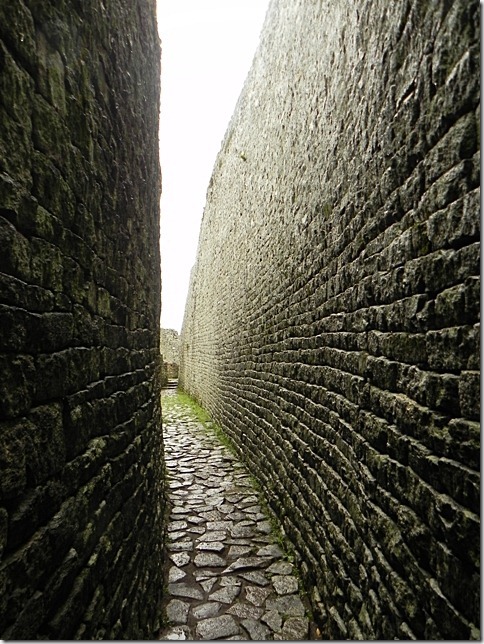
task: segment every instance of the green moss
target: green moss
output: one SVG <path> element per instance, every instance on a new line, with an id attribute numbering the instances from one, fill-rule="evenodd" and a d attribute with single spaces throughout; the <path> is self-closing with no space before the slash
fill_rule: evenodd
<path id="1" fill-rule="evenodd" d="M 207 411 L 202 408 L 197 402 L 196 400 L 184 392 L 180 391 L 177 391 L 176 396 L 171 398 L 174 402 L 173 407 L 180 404 L 189 408 L 190 410 L 200 422 L 204 424 L 211 421 L 211 418 Z M 170 400 L 169 396 L 166 401 Z"/>
<path id="2" fill-rule="evenodd" d="M 162 410 L 169 412 L 180 405 L 187 407 L 194 416 L 203 426 L 206 431 L 215 434 L 218 440 L 234 454 L 238 453 L 232 441 L 223 431 L 211 418 L 207 411 L 193 398 L 186 393 L 179 390 L 175 395 L 167 396 L 162 399 Z"/>
<path id="3" fill-rule="evenodd" d="M 220 442 L 232 453 L 236 456 L 241 457 L 239 453 L 231 439 L 227 435 L 219 425 L 212 420 L 209 414 L 196 400 L 186 393 L 178 390 L 175 395 L 166 396 L 162 398 L 162 409 L 168 413 L 181 406 L 187 407 L 195 417 L 202 425 L 206 432 L 214 434 Z M 286 560 L 294 565 L 294 575 L 297 577 L 301 594 L 308 595 L 303 583 L 302 577 L 295 563 L 296 559 L 294 550 L 284 533 L 281 523 L 269 506 L 265 498 L 263 489 L 260 483 L 253 475 L 249 473 L 249 478 L 258 498 L 258 502 L 271 527 L 271 535 L 273 542 L 277 544 L 281 549 Z M 312 620 L 314 618 L 309 610 L 309 616 Z"/>
<path id="4" fill-rule="evenodd" d="M 170 411 L 181 405 L 188 407 L 207 432 L 214 434 L 221 443 L 234 455 L 240 456 L 234 444 L 221 427 L 214 422 L 206 410 L 193 398 L 184 392 L 178 391 L 175 395 L 164 397 L 162 406 L 165 410 Z M 263 495 L 263 491 L 259 482 L 253 475 L 249 474 L 252 485 L 257 493 L 259 502 L 263 511 L 271 525 L 271 533 L 275 543 L 279 545 L 283 551 L 286 559 L 292 563 L 295 559 L 294 554 L 288 546 L 287 540 L 284 536 L 281 524 L 269 507 Z"/>

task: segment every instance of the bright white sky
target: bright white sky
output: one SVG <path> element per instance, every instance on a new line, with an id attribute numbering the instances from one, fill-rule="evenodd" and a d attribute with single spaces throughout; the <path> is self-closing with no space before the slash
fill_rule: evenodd
<path id="1" fill-rule="evenodd" d="M 217 154 L 256 51 L 269 0 L 157 0 L 158 20 L 162 49 L 160 152 L 163 184 L 161 211 L 162 308 L 161 327 L 181 330 L 191 268 L 195 261 L 200 226 L 207 189 Z"/>

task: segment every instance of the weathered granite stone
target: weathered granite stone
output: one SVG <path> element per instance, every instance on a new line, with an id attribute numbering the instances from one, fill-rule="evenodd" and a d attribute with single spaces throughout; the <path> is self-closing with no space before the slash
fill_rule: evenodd
<path id="1" fill-rule="evenodd" d="M 266 606 L 269 611 L 275 610 L 285 616 L 302 617 L 304 616 L 305 610 L 301 600 L 297 595 L 288 595 L 280 597 L 276 599 L 267 601 Z"/>
<path id="2" fill-rule="evenodd" d="M 218 572 L 211 570 L 195 570 L 194 575 L 195 580 L 198 581 L 210 579 L 214 577 L 219 577 L 219 572 Z"/>
<path id="3" fill-rule="evenodd" d="M 233 572 L 239 570 L 243 570 L 260 567 L 267 563 L 267 559 L 260 557 L 240 557 L 235 561 L 228 566 L 223 572 L 228 573 Z"/>
<path id="4" fill-rule="evenodd" d="M 168 532 L 170 533 L 178 531 L 183 530 L 188 527 L 187 526 L 187 522 L 185 521 L 173 521 L 168 527 Z"/>
<path id="5" fill-rule="evenodd" d="M 208 521 L 207 524 L 207 530 L 215 532 L 221 531 L 223 532 L 227 530 L 232 528 L 232 522 L 230 521 Z"/>
<path id="6" fill-rule="evenodd" d="M 205 619 L 199 622 L 196 627 L 197 636 L 202 639 L 208 640 L 221 639 L 226 638 L 232 635 L 238 634 L 239 628 L 233 617 L 230 615 L 222 615 L 222 616 Z"/>
<path id="7" fill-rule="evenodd" d="M 257 524 L 257 530 L 262 533 L 267 535 L 270 534 L 272 529 L 269 521 L 259 521 Z"/>
<path id="8" fill-rule="evenodd" d="M 241 619 L 250 618 L 257 620 L 262 616 L 263 610 L 262 609 L 250 604 L 240 602 L 235 604 L 225 611 L 229 614 L 234 615 Z"/>
<path id="9" fill-rule="evenodd" d="M 168 577 L 168 581 L 169 583 L 173 583 L 180 580 L 181 579 L 186 576 L 186 573 L 176 566 L 171 566 L 169 572 Z"/>
<path id="10" fill-rule="evenodd" d="M 294 570 L 294 565 L 286 561 L 279 561 L 272 564 L 267 568 L 267 572 L 273 573 L 277 575 L 287 575 L 292 574 Z"/>
<path id="11" fill-rule="evenodd" d="M 209 185 L 181 337 L 180 386 L 200 402 L 229 438 L 260 486 L 273 513 L 279 517 L 307 587 L 320 593 L 312 607 L 324 639 L 468 639 L 476 635 L 480 619 L 479 335 L 480 313 L 480 17 L 478 1 L 393 3 L 389 12 L 387 0 L 339 1 L 324 3 L 271 1 L 259 49 L 223 141 Z M 23 242 L 18 240 L 19 270 L 26 271 Z M 239 507 L 226 517 L 243 521 Z"/>
<path id="12" fill-rule="evenodd" d="M 227 585 L 213 593 L 209 596 L 209 600 L 219 602 L 226 604 L 231 604 L 234 600 L 240 593 L 240 585 Z"/>
<path id="13" fill-rule="evenodd" d="M 176 624 L 186 624 L 188 617 L 188 612 L 191 604 L 176 599 L 172 599 L 168 604 L 166 610 L 168 620 Z"/>
<path id="14" fill-rule="evenodd" d="M 203 599 L 203 594 L 201 590 L 192 584 L 181 582 L 176 582 L 168 585 L 168 590 L 171 595 L 177 597 L 182 597 L 196 599 Z"/>
<path id="15" fill-rule="evenodd" d="M 200 536 L 200 542 L 219 542 L 225 539 L 226 533 L 223 531 L 218 531 L 216 532 L 205 532 L 201 538 Z"/>
<path id="16" fill-rule="evenodd" d="M 186 535 L 185 531 L 178 531 L 176 532 L 170 532 L 168 536 L 168 539 L 173 542 L 176 541 L 180 540 L 182 541 L 186 540 Z"/>
<path id="17" fill-rule="evenodd" d="M 251 552 L 253 548 L 251 546 L 247 546 L 231 545 L 228 552 L 228 557 L 233 558 L 238 558 Z"/>
<path id="18" fill-rule="evenodd" d="M 266 575 L 259 571 L 250 571 L 248 572 L 244 572 L 240 573 L 240 577 L 252 583 L 254 583 L 260 586 L 267 586 L 270 582 Z"/>
<path id="19" fill-rule="evenodd" d="M 261 548 L 257 550 L 256 555 L 262 557 L 280 557 L 284 554 L 280 547 L 276 544 L 271 544 Z"/>
<path id="20" fill-rule="evenodd" d="M 250 618 L 243 619 L 241 623 L 248 633 L 249 633 L 250 639 L 257 641 L 263 641 L 267 639 L 270 634 L 269 628 L 263 624 L 258 620 L 248 617 Z"/>
<path id="21" fill-rule="evenodd" d="M 281 634 L 283 640 L 306 640 L 308 637 L 308 624 L 307 620 L 297 618 L 289 617 L 284 623 Z"/>
<path id="22" fill-rule="evenodd" d="M 281 614 L 275 610 L 271 610 L 263 614 L 260 620 L 268 625 L 273 632 L 278 633 L 281 631 L 283 622 Z"/>
<path id="23" fill-rule="evenodd" d="M 191 540 L 183 540 L 185 541 L 171 542 L 167 543 L 167 550 L 170 552 L 191 551 L 193 548 L 193 544 Z"/>
<path id="24" fill-rule="evenodd" d="M 186 565 L 190 562 L 190 555 L 185 552 L 182 552 L 178 553 L 170 554 L 169 557 L 174 564 L 178 567 L 182 567 Z"/>
<path id="25" fill-rule="evenodd" d="M 244 538 L 249 538 L 255 535 L 256 533 L 253 527 L 244 525 L 236 524 L 230 529 L 230 533 L 232 537 L 237 538 L 241 537 Z"/>
<path id="26" fill-rule="evenodd" d="M 240 586 L 241 584 L 241 579 L 237 576 L 230 575 L 226 575 L 222 577 L 220 577 L 219 582 L 221 586 Z"/>
<path id="27" fill-rule="evenodd" d="M 207 542 L 203 541 L 196 544 L 195 547 L 196 550 L 205 551 L 209 551 L 220 552 L 224 550 L 225 546 L 222 542 L 216 541 L 211 541 Z"/>
<path id="28" fill-rule="evenodd" d="M 226 562 L 223 558 L 215 554 L 204 553 L 200 554 L 197 554 L 194 559 L 194 564 L 199 568 L 207 566 L 208 567 L 220 567 L 224 566 Z"/>
<path id="29" fill-rule="evenodd" d="M 263 588 L 255 586 L 247 586 L 245 590 L 246 597 L 249 602 L 257 606 L 261 606 L 265 601 L 271 592 L 271 588 Z"/>
<path id="30" fill-rule="evenodd" d="M 211 591 L 217 580 L 218 579 L 213 578 L 202 581 L 201 580 L 200 584 L 206 593 L 208 593 Z"/>
<path id="31" fill-rule="evenodd" d="M 286 595 L 298 592 L 298 582 L 296 578 L 292 576 L 286 575 L 280 576 L 273 576 L 271 580 L 275 590 L 278 595 Z"/>
<path id="32" fill-rule="evenodd" d="M 222 604 L 217 602 L 206 602 L 208 603 L 201 604 L 193 609 L 192 612 L 193 616 L 198 620 L 202 620 L 217 615 L 221 608 Z"/>

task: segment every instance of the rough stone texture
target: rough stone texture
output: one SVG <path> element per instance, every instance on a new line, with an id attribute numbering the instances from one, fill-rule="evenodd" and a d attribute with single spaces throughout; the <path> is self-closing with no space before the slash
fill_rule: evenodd
<path id="1" fill-rule="evenodd" d="M 209 618 L 201 621 L 197 624 L 196 633 L 199 639 L 209 640 L 220 639 L 224 639 L 230 636 L 238 633 L 238 627 L 236 622 L 231 615 L 221 615 L 223 616 Z"/>
<path id="2" fill-rule="evenodd" d="M 162 453 L 159 394 L 159 315 L 160 311 L 158 126 L 160 58 L 154 0 L 19 0 L 0 2 L 0 572 L 0 637 L 7 639 L 147 639 L 157 630 L 162 586 Z"/>
<path id="3" fill-rule="evenodd" d="M 169 542 L 168 549 L 183 543 L 185 560 L 179 561 L 167 558 L 165 573 L 169 584 L 162 605 L 166 620 L 157 640 L 179 639 L 181 625 L 187 627 L 183 632 L 187 639 L 212 639 L 219 631 L 206 630 L 199 624 L 230 624 L 231 636 L 246 640 L 272 639 L 285 631 L 286 622 L 293 619 L 294 610 L 299 616 L 299 630 L 310 634 L 310 639 L 319 639 L 317 627 L 307 612 L 308 605 L 295 576 L 297 568 L 285 559 L 283 536 L 256 527 L 250 537 L 237 540 L 245 554 L 258 554 L 251 557 L 241 557 L 233 544 L 232 527 L 252 522 L 253 515 L 267 518 L 260 504 L 261 499 L 246 468 L 220 441 L 210 421 L 201 421 L 192 406 L 182 399 L 173 388 L 162 391 L 163 425 L 166 470 L 169 483 L 168 500 L 170 507 L 167 529 Z M 199 552 L 201 544 L 217 544 L 217 555 Z M 206 536 L 214 529 L 218 529 L 216 541 L 207 540 Z M 284 601 L 277 603 L 282 587 L 285 593 Z M 289 633 L 295 632 L 294 625 L 289 621 Z M 230 569 L 231 563 L 242 564 Z M 220 619 L 205 622 L 216 617 Z"/>
<path id="4" fill-rule="evenodd" d="M 465 0 L 450 2 L 406 0 L 389 5 L 387 0 L 338 0 L 329 3 L 272 1 L 260 46 L 220 152 L 211 179 L 182 333 L 181 386 L 200 401 L 236 444 L 296 548 L 323 637 L 343 639 L 465 639 L 479 637 L 479 284 L 479 4 Z"/>
<path id="5" fill-rule="evenodd" d="M 163 387 L 167 385 L 169 380 L 177 380 L 179 372 L 180 337 L 177 331 L 173 329 L 164 329 L 162 328 L 160 332 L 160 348 L 162 356 L 162 360 L 161 383 Z"/>

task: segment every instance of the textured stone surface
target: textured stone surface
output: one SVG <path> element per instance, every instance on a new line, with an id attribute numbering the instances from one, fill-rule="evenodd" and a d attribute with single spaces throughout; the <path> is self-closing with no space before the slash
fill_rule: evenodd
<path id="1" fill-rule="evenodd" d="M 238 633 L 239 629 L 237 624 L 233 617 L 229 615 L 221 615 L 223 616 L 214 617 L 203 620 L 198 623 L 196 628 L 196 632 L 199 638 L 206 640 L 223 639 Z"/>
<path id="2" fill-rule="evenodd" d="M 177 597 L 182 597 L 196 599 L 203 599 L 204 595 L 201 589 L 191 584 L 183 582 L 179 582 L 177 583 L 172 583 L 168 585 L 168 591 L 170 595 Z"/>
<path id="3" fill-rule="evenodd" d="M 172 599 L 168 604 L 166 610 L 166 614 L 169 621 L 178 624 L 186 624 L 190 605 L 186 602 L 176 599 Z"/>
<path id="4" fill-rule="evenodd" d="M 308 628 L 307 621 L 299 618 L 288 618 L 285 623 L 281 633 L 281 639 L 286 640 L 306 640 L 308 637 Z"/>
<path id="5" fill-rule="evenodd" d="M 215 616 L 220 610 L 222 604 L 215 602 L 206 602 L 208 603 L 201 604 L 193 608 L 192 613 L 196 620 L 199 620 Z M 170 618 L 168 612 L 167 613 L 168 620 Z"/>
<path id="6" fill-rule="evenodd" d="M 480 273 L 479 6 L 476 1 L 433 2 L 370 0 L 321 3 L 272 1 L 260 46 L 219 154 L 210 183 L 182 332 L 181 385 L 200 402 L 237 446 L 299 554 L 302 572 L 324 637 L 340 639 L 464 639 L 478 637 L 480 584 L 479 479 L 479 277 Z M 18 240 L 18 263 L 22 267 L 22 240 Z"/>
<path id="7" fill-rule="evenodd" d="M 165 571 L 168 582 L 167 592 L 162 604 L 165 624 L 158 636 L 159 640 L 178 639 L 208 639 L 231 638 L 250 640 L 269 639 L 282 633 L 283 625 L 295 615 L 300 617 L 299 631 L 289 622 L 288 633 L 307 632 L 313 640 L 320 638 L 316 626 L 306 613 L 306 607 L 301 601 L 295 566 L 284 560 L 287 555 L 275 541 L 278 536 L 266 532 L 267 515 L 257 503 L 262 498 L 258 495 L 245 468 L 220 442 L 209 422 L 200 423 L 193 410 L 173 388 L 163 389 L 162 398 L 167 472 L 170 481 L 169 500 L 171 506 L 186 509 L 186 520 L 179 521 L 180 514 L 172 512 L 168 527 L 168 553 L 179 543 L 190 543 L 185 552 L 168 555 L 174 564 L 166 562 Z M 225 517 L 237 514 L 240 524 L 254 524 L 253 534 L 236 545 L 231 535 L 232 522 Z M 213 511 L 205 511 L 207 496 L 215 488 L 220 502 Z M 222 547 L 217 554 L 199 552 L 197 545 L 217 543 Z M 184 479 L 187 469 L 195 476 L 187 487 L 174 485 Z M 248 557 L 239 557 L 234 561 L 232 548 L 241 547 Z M 206 541 L 206 534 L 216 534 L 221 541 Z M 256 514 L 261 516 L 261 530 L 252 518 Z M 196 523 L 197 531 L 191 530 L 196 517 L 203 519 Z M 277 602 L 282 589 L 286 594 L 283 601 Z M 227 564 L 231 562 L 240 564 L 233 569 Z M 263 556 L 249 556 L 261 551 Z M 283 537 L 279 534 L 279 543 L 283 545 Z M 172 558 L 183 554 L 183 560 Z M 188 627 L 181 631 L 179 625 Z"/>
<path id="8" fill-rule="evenodd" d="M 160 269 L 158 244 L 160 182 L 158 140 L 160 53 L 153 1 L 18 0 L 0 3 L 0 552 L 0 637 L 6 639 L 149 639 L 158 627 L 162 587 L 162 446 L 160 433 L 159 358 Z"/>
<path id="9" fill-rule="evenodd" d="M 173 329 L 166 329 L 162 328 L 160 331 L 160 349 L 162 356 L 162 376 L 161 378 L 163 387 L 169 380 L 178 378 L 180 345 L 180 337 L 177 331 Z"/>
<path id="10" fill-rule="evenodd" d="M 285 575 L 283 576 L 273 576 L 272 580 L 274 587 L 278 595 L 285 595 L 297 592 L 298 588 L 298 583 L 296 578 Z"/>

